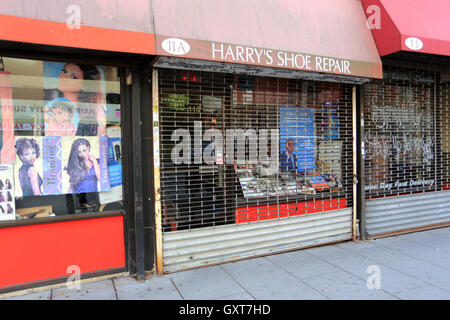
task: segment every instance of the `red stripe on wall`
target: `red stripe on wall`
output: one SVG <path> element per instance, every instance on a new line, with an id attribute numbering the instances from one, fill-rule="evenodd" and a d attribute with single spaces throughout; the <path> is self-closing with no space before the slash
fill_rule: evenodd
<path id="1" fill-rule="evenodd" d="M 0 253 L 0 287 L 23 284 L 34 281 L 38 281 L 60 277 L 69 276 L 74 271 L 67 272 L 67 268 L 72 265 L 79 266 L 81 273 L 124 267 L 125 263 L 123 216 L 107 217 L 32 225 L 0 228 L 0 242 L 2 246 Z"/>
<path id="2" fill-rule="evenodd" d="M 0 15 L 0 40 L 59 46 L 99 50 L 123 52 L 142 54 L 155 54 L 155 34 L 122 30 L 85 26 L 81 25 L 79 29 L 71 29 L 64 23 L 47 21 L 27 18 L 4 15 Z"/>
<path id="3" fill-rule="evenodd" d="M 312 213 L 343 209 L 347 207 L 347 198 L 340 198 L 338 199 L 326 200 L 308 201 L 296 203 L 290 203 L 267 205 L 256 206 L 241 208 L 237 208 L 235 211 L 235 223 L 242 223 L 254 221 L 258 221 L 281 218 L 290 216 L 294 216 Z"/>

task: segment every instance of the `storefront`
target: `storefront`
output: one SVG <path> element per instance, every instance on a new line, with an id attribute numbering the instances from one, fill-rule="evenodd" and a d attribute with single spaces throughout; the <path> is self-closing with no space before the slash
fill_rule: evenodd
<path id="1" fill-rule="evenodd" d="M 341 1 L 338 9 L 333 0 L 319 5 L 316 1 L 282 2 L 276 8 L 267 1 L 247 1 L 235 7 L 233 2 L 214 2 L 214 7 L 199 1 L 194 7 L 175 5 L 175 1 L 153 1 L 157 61 L 153 65 L 153 123 L 156 242 L 156 272 L 163 273 L 356 238 L 356 163 L 358 98 L 360 84 L 381 76 L 381 65 L 360 1 Z"/>
<path id="2" fill-rule="evenodd" d="M 145 273 L 161 273 L 357 238 L 357 203 L 358 196 L 357 156 L 361 85 L 382 76 L 381 62 L 360 2 L 351 0 L 333 1 L 281 1 L 275 6 L 272 1 L 117 1 L 107 6 L 101 1 L 62 1 L 55 7 L 29 10 L 24 1 L 5 1 L 0 4 L 2 146 L 0 176 L 5 188 L 0 203 L 0 240 L 8 245 L 1 251 L 0 290 L 7 291 L 64 281 L 69 278 L 125 273 L 144 279 Z"/>
<path id="3" fill-rule="evenodd" d="M 140 106 L 148 104 L 150 100 L 138 92 L 149 92 L 152 88 L 145 77 L 154 51 L 154 35 L 150 27 L 151 15 L 148 7 L 117 0 L 114 6 L 103 7 L 100 2 L 84 1 L 58 2 L 31 9 L 25 1 L 3 1 L 0 5 L 0 94 L 1 107 L 0 162 L 0 239 L 2 246 L 0 257 L 0 292 L 5 292 L 84 279 L 93 277 L 123 274 L 136 274 L 142 279 L 146 265 L 145 258 L 152 261 L 154 256 L 144 256 L 143 241 L 144 228 L 142 190 L 142 169 L 141 158 L 137 156 L 142 152 L 140 127 L 132 124 L 140 122 Z M 133 15 L 135 24 L 128 21 Z"/>
<path id="4" fill-rule="evenodd" d="M 362 200 L 361 234 L 363 238 L 372 238 L 421 229 L 441 226 L 450 224 L 449 177 L 449 122 L 450 40 L 448 35 L 447 18 L 444 13 L 449 6 L 447 1 L 436 1 L 432 7 L 428 1 L 374 1 L 368 0 L 363 2 L 369 20 L 379 20 L 379 26 L 375 22 L 372 32 L 383 62 L 383 79 L 364 84 L 362 97 L 364 106 L 361 116 L 364 120 L 362 132 L 363 154 L 364 159 L 361 180 L 363 182 L 365 195 Z"/>

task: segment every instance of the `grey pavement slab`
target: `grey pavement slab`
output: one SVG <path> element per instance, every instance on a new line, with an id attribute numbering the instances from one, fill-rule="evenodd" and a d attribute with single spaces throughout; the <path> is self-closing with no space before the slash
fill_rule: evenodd
<path id="1" fill-rule="evenodd" d="M 450 272 L 449 270 L 424 261 L 414 258 L 409 259 L 395 262 L 392 262 L 385 264 L 389 267 L 409 276 L 420 280 L 427 284 L 441 289 L 449 293 L 450 287 Z"/>
<path id="2" fill-rule="evenodd" d="M 342 271 L 364 280 L 370 275 L 367 272 L 368 268 L 375 265 L 378 266 L 380 265 L 374 261 L 361 256 L 357 257 L 353 256 L 350 256 L 345 259 L 336 259 L 328 261 L 329 264 L 340 271 Z"/>
<path id="3" fill-rule="evenodd" d="M 450 252 L 431 246 L 427 246 L 409 239 L 403 238 L 391 239 L 380 239 L 378 243 L 382 246 L 387 250 L 393 248 L 399 252 L 399 255 L 405 255 L 411 258 L 415 258 L 441 267 L 450 270 Z M 443 240 L 444 243 L 448 240 Z"/>
<path id="4" fill-rule="evenodd" d="M 394 251 L 388 250 L 372 245 L 362 245 L 360 248 L 360 244 L 354 242 L 354 245 L 345 245 L 345 248 L 361 254 L 360 258 L 352 256 L 345 259 L 336 259 L 329 261 L 329 263 L 345 272 L 365 281 L 373 274 L 373 268 L 377 268 L 379 271 L 381 287 L 384 291 L 390 294 L 395 295 L 400 292 L 426 285 L 424 282 L 416 278 L 402 273 L 385 265 L 386 263 L 391 262 L 402 261 L 411 258 L 406 255 L 400 254 L 397 259 Z"/>
<path id="5" fill-rule="evenodd" d="M 366 282 L 343 271 L 335 272 L 324 275 L 316 276 L 302 280 L 311 286 L 318 289 L 320 293 L 326 296 L 330 299 L 337 300 L 397 300 L 398 298 L 380 289 L 369 289 Z"/>
<path id="6" fill-rule="evenodd" d="M 268 259 L 299 279 L 302 279 L 318 275 L 329 273 L 333 271 L 338 271 L 339 269 L 327 262 L 303 250 L 299 250 L 286 253 L 268 256 L 267 259 Z"/>
<path id="7" fill-rule="evenodd" d="M 450 250 L 450 241 L 446 241 L 446 237 L 439 236 L 424 232 L 414 232 L 414 233 L 402 235 L 402 239 L 413 241 L 424 246 L 439 250 Z"/>
<path id="8" fill-rule="evenodd" d="M 442 228 L 438 228 L 425 231 L 427 232 L 427 233 L 439 236 L 444 237 L 450 238 L 450 227 L 444 227 Z"/>
<path id="9" fill-rule="evenodd" d="M 332 261 L 342 259 L 347 259 L 351 257 L 353 257 L 360 258 L 361 256 L 349 250 L 339 247 L 336 245 L 325 245 L 327 246 L 316 247 L 305 249 L 305 252 L 309 253 L 325 261 Z"/>
<path id="10" fill-rule="evenodd" d="M 182 297 L 168 276 L 162 276 L 160 277 L 153 277 L 142 282 L 139 282 L 135 279 L 131 277 L 125 277 L 112 279 L 116 290 L 117 296 L 119 300 L 182 300 Z"/>
<path id="11" fill-rule="evenodd" d="M 390 237 L 378 239 L 373 242 L 380 246 L 387 249 L 397 251 L 404 254 L 408 255 L 410 258 L 416 256 L 422 252 L 434 250 L 432 248 L 428 247 L 416 242 L 407 239 L 400 236 L 396 236 L 394 237 Z"/>
<path id="12" fill-rule="evenodd" d="M 431 286 L 425 286 L 423 287 L 419 287 L 414 289 L 406 290 L 400 293 L 397 293 L 396 296 L 403 300 L 450 300 L 450 293 L 444 291 L 438 288 Z"/>
<path id="13" fill-rule="evenodd" d="M 393 295 L 398 297 L 408 291 L 417 289 L 417 288 L 426 286 L 426 283 L 412 276 L 403 273 L 394 269 L 388 267 L 384 265 L 379 265 L 380 275 L 380 285 L 383 290 Z"/>
<path id="14" fill-rule="evenodd" d="M 52 290 L 47 290 L 45 291 L 30 293 L 22 295 L 11 296 L 7 298 L 1 299 L 2 300 L 50 300 L 52 292 Z"/>
<path id="15" fill-rule="evenodd" d="M 75 288 L 71 289 L 67 287 L 59 288 L 53 290 L 52 296 L 52 300 L 117 300 L 117 298 L 112 280 L 110 279 L 96 282 L 86 283 L 80 285 L 80 289 Z"/>
<path id="16" fill-rule="evenodd" d="M 268 299 L 277 300 L 281 299 L 288 300 L 293 300 L 302 299 L 309 300 L 316 299 L 318 300 L 327 298 L 315 290 L 296 277 L 282 269 L 267 258 L 256 258 L 234 263 L 230 263 L 222 266 L 230 275 L 256 299 Z"/>
<path id="17" fill-rule="evenodd" d="M 179 272 L 170 274 L 169 276 L 172 280 L 175 286 L 183 298 L 188 300 L 195 299 L 201 300 L 206 299 L 214 299 L 227 296 L 246 293 L 246 291 L 227 274 L 223 269 L 217 266 L 203 268 Z"/>
<path id="18" fill-rule="evenodd" d="M 248 293 L 240 293 L 242 294 L 237 294 L 233 295 L 225 296 L 214 299 L 215 300 L 257 300 Z"/>
<path id="19" fill-rule="evenodd" d="M 450 272 L 450 252 L 439 250 L 435 250 L 431 249 L 429 250 L 421 249 L 417 249 L 414 253 L 410 254 L 414 257 L 427 262 L 446 269 Z"/>
<path id="20" fill-rule="evenodd" d="M 403 260 L 410 258 L 410 256 L 401 252 L 377 245 L 373 240 L 368 242 L 354 242 L 356 243 L 349 242 L 337 245 L 338 247 L 349 250 L 359 255 L 370 259 L 378 263 L 382 263 L 386 262 Z"/>

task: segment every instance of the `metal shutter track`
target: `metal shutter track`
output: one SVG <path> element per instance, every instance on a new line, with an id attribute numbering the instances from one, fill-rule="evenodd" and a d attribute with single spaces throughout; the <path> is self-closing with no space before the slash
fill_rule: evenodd
<path id="1" fill-rule="evenodd" d="M 351 239 L 352 235 L 352 210 L 350 208 L 324 213 L 317 213 L 273 220 L 253 222 L 237 225 L 228 225 L 167 233 L 163 234 L 163 253 L 164 269 L 167 273 L 218 262 L 224 262 L 257 255 L 261 255 L 314 245 Z"/>

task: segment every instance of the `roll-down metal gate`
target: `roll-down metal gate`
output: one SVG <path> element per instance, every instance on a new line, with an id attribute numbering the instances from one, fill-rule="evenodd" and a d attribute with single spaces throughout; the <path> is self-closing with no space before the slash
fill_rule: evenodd
<path id="1" fill-rule="evenodd" d="M 165 273 L 198 266 L 348 239 L 352 238 L 353 168 L 352 135 L 352 85 L 312 81 L 240 76 L 232 74 L 163 69 L 159 69 L 158 76 L 160 180 L 163 266 Z M 223 142 L 223 148 L 210 142 Z"/>
<path id="2" fill-rule="evenodd" d="M 363 131 L 365 190 L 365 233 L 367 238 L 409 231 L 416 229 L 437 226 L 450 223 L 450 199 L 449 182 L 450 122 L 449 72 L 443 71 L 384 65 L 383 80 L 372 81 L 363 88 L 364 106 L 364 127 Z"/>

